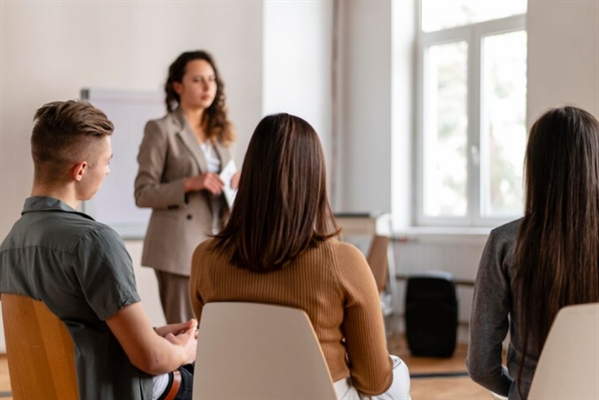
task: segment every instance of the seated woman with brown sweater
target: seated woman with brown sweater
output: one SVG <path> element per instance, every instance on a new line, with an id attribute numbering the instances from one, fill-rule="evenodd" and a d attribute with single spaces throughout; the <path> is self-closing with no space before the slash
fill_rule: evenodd
<path id="1" fill-rule="evenodd" d="M 409 399 L 409 374 L 406 366 L 398 357 L 388 355 L 378 292 L 368 264 L 358 249 L 333 238 L 338 232 L 327 197 L 325 160 L 320 140 L 312 127 L 303 119 L 287 114 L 266 116 L 256 128 L 248 148 L 234 206 L 227 225 L 221 233 L 198 246 L 193 256 L 190 289 L 193 308 L 199 321 L 204 303 L 220 301 L 237 301 L 276 304 L 302 309 L 308 314 L 320 343 L 340 399 L 362 399 L 369 396 L 378 399 Z"/>

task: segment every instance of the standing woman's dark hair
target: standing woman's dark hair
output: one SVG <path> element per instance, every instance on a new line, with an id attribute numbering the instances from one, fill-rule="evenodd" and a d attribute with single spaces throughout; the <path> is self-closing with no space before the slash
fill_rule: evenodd
<path id="1" fill-rule="evenodd" d="M 526 154 L 525 169 L 525 185 L 526 191 L 525 214 L 520 227 L 515 255 L 515 293 L 522 303 L 520 333 L 523 340 L 524 354 L 531 343 L 537 345 L 529 350 L 538 355 L 547 337 L 552 322 L 560 308 L 565 306 L 599 301 L 599 123 L 590 113 L 574 107 L 566 106 L 547 111 L 531 128 Z M 519 374 L 522 373 L 523 358 Z"/>
<path id="2" fill-rule="evenodd" d="M 235 139 L 235 133 L 232 125 L 227 117 L 226 98 L 224 91 L 224 83 L 222 80 L 213 58 L 208 52 L 200 50 L 183 52 L 169 67 L 167 80 L 164 86 L 166 96 L 165 100 L 167 112 L 172 112 L 180 102 L 179 94 L 175 91 L 174 86 L 175 82 L 181 83 L 185 74 L 188 63 L 195 60 L 203 60 L 209 63 L 212 67 L 214 71 L 217 88 L 216 95 L 213 102 L 205 111 L 202 116 L 202 124 L 208 139 L 214 140 L 218 140 L 225 144 L 231 144 Z"/>
<path id="3" fill-rule="evenodd" d="M 233 248 L 233 264 L 257 272 L 267 272 L 279 269 L 310 247 L 339 233 L 327 198 L 325 158 L 319 138 L 312 126 L 301 118 L 287 114 L 276 114 L 264 118 L 255 129 L 246 154 L 238 191 L 228 223 L 216 237 L 216 247 Z"/>

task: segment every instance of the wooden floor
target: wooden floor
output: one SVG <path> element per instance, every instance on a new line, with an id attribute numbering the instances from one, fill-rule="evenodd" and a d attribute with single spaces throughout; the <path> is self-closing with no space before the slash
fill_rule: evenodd
<path id="1" fill-rule="evenodd" d="M 431 400 L 442 399 L 446 400 L 471 399 L 492 400 L 490 393 L 473 382 L 467 376 L 447 377 L 422 377 L 423 374 L 431 374 L 466 373 L 465 360 L 467 347 L 459 344 L 452 358 L 412 357 L 405 344 L 405 340 L 400 335 L 394 335 L 389 340 L 389 350 L 391 354 L 397 355 L 405 361 L 412 375 L 411 384 L 411 400 Z M 10 400 L 10 385 L 6 355 L 0 355 L 0 400 Z"/>
<path id="2" fill-rule="evenodd" d="M 466 374 L 465 360 L 468 346 L 459 343 L 452 358 L 415 357 L 411 355 L 403 337 L 396 335 L 389 338 L 388 343 L 389 352 L 398 356 L 404 361 L 410 370 L 411 380 L 411 388 L 410 392 L 412 400 L 431 400 L 442 399 L 446 400 L 471 399 L 492 400 L 493 396 L 485 389 L 473 382 Z M 443 375 L 457 375 L 455 376 L 443 377 Z"/>

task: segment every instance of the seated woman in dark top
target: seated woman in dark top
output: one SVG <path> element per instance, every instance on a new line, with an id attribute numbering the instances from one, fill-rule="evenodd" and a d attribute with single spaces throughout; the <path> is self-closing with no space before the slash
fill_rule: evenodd
<path id="1" fill-rule="evenodd" d="M 483 253 L 475 285 L 470 327 L 470 339 L 467 363 L 472 379 L 493 392 L 511 399 L 526 399 L 540 353 L 552 323 L 559 309 L 565 306 L 599 301 L 599 123 L 589 112 L 573 107 L 560 107 L 548 111 L 535 122 L 531 129 L 526 152 L 525 171 L 526 200 L 524 217 L 493 230 Z M 510 342 L 507 354 L 507 368 L 502 366 L 502 343 L 510 328 Z"/>

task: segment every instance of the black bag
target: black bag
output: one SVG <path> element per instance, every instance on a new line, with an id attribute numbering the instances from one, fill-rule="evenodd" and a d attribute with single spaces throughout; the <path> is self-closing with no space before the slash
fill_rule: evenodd
<path id="1" fill-rule="evenodd" d="M 407 282 L 405 308 L 405 323 L 408 346 L 413 356 L 451 357 L 455 351 L 457 335 L 458 307 L 455 285 L 451 274 L 443 272 L 429 272 L 409 277 Z"/>

